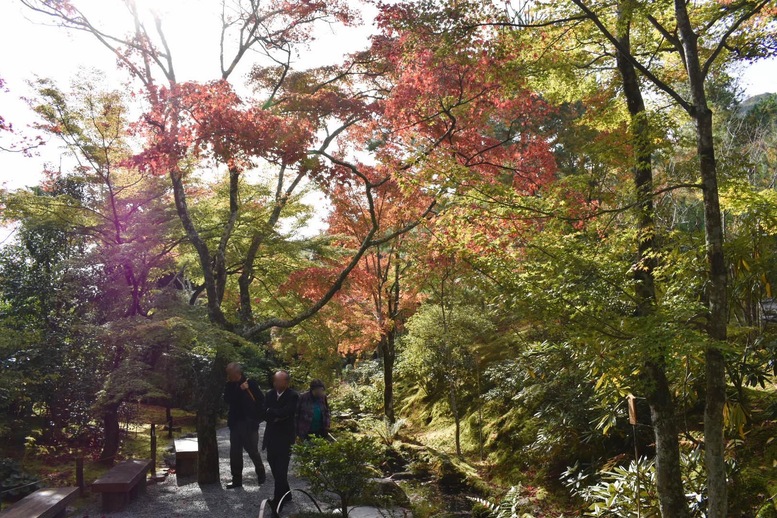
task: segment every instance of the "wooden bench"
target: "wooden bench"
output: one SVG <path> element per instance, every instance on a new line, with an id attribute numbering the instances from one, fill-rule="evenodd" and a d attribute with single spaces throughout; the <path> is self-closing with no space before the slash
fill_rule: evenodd
<path id="1" fill-rule="evenodd" d="M 60 487 L 58 488 L 48 488 L 40 489 L 28 495 L 16 503 L 11 507 L 0 513 L 3 518 L 65 518 L 67 505 L 79 495 L 79 487 Z"/>
<path id="2" fill-rule="evenodd" d="M 146 491 L 146 475 L 152 465 L 152 460 L 131 459 L 120 463 L 115 466 L 91 485 L 92 491 L 102 493 L 102 507 L 104 512 L 120 511 L 140 494 Z"/>
<path id="3" fill-rule="evenodd" d="M 182 438 L 174 440 L 175 458 L 175 467 L 177 476 L 189 476 L 197 474 L 198 466 L 198 439 L 196 438 Z"/>

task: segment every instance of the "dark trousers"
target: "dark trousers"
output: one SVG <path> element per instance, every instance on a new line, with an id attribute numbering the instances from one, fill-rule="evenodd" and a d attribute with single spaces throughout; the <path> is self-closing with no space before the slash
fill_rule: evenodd
<path id="1" fill-rule="evenodd" d="M 258 447 L 258 424 L 244 420 L 230 425 L 230 465 L 233 483 L 242 483 L 243 459 L 243 449 L 247 452 L 254 465 L 258 479 L 261 481 L 265 478 L 265 470 Z"/>
<path id="2" fill-rule="evenodd" d="M 288 472 L 291 454 L 291 444 L 285 443 L 280 444 L 267 444 L 267 458 L 274 480 L 274 495 L 273 500 L 277 503 L 290 489 L 288 482 Z"/>

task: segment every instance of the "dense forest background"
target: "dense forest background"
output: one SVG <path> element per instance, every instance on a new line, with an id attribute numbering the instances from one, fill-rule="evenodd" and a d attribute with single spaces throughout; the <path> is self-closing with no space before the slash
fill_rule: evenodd
<path id="1" fill-rule="evenodd" d="M 777 94 L 742 98 L 735 66 L 775 54 L 775 2 L 539 2 L 520 5 L 459 0 L 381 3 L 369 47 L 332 66 L 300 70 L 293 66 L 316 24 L 361 24 L 349 2 L 224 2 L 220 71 L 210 82 L 178 79 L 161 20 L 124 1 L 129 33 L 108 33 L 74 0 L 21 0 L 36 17 L 95 35 L 95 52 L 112 52 L 128 79 L 124 86 L 81 72 L 68 84 L 37 78 L 30 104 L 40 119 L 32 139 L 0 118 L 3 152 L 34 152 L 45 141 L 65 146 L 74 166 L 49 168 L 39 186 L 0 192 L 3 222 L 15 229 L 0 250 L 0 435 L 7 466 L 83 454 L 108 464 L 122 454 L 122 417 L 139 403 L 192 411 L 200 441 L 200 482 L 217 481 L 215 439 L 226 362 L 240 360 L 265 388 L 271 370 L 286 366 L 300 389 L 312 378 L 325 379 L 341 428 L 382 437 L 398 471 L 447 483 L 451 494 L 465 493 L 533 515 L 635 516 L 637 503 L 645 516 L 777 516 L 777 395 L 777 299 Z M 445 513 L 445 491 L 439 509 L 416 506 L 417 515 Z M 325 226 L 311 231 L 310 220 L 325 214 Z"/>

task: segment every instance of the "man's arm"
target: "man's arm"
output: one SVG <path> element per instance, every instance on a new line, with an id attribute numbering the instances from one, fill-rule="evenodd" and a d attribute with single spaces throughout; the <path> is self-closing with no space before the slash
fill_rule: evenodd
<path id="1" fill-rule="evenodd" d="M 249 388 L 250 392 L 253 397 L 252 399 L 256 409 L 258 415 L 257 416 L 260 422 L 265 419 L 266 407 L 264 393 L 260 389 L 257 383 L 252 380 L 248 380 Z"/>
<path id="2" fill-rule="evenodd" d="M 259 402 L 260 400 L 263 401 L 263 394 L 260 390 L 257 383 L 253 379 L 249 379 L 246 381 L 248 385 L 248 390 L 250 393 L 250 397 L 255 401 Z"/>
<path id="3" fill-rule="evenodd" d="M 273 400 L 273 392 L 274 391 L 270 390 L 265 393 L 264 401 L 264 405 L 263 403 L 265 413 L 265 417 L 269 422 L 270 414 L 270 405 L 272 404 Z"/>
<path id="4" fill-rule="evenodd" d="M 301 437 L 304 433 L 303 427 L 304 419 L 303 410 L 304 398 L 299 396 L 296 407 L 295 420 L 296 436 Z"/>

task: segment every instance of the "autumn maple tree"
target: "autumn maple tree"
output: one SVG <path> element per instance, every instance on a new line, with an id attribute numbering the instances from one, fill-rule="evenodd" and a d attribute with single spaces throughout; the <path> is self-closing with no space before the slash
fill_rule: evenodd
<path id="1" fill-rule="evenodd" d="M 134 29 L 126 36 L 105 34 L 74 2 L 24 2 L 33 10 L 52 17 L 66 27 L 91 33 L 116 56 L 119 62 L 142 87 L 141 93 L 146 109 L 135 130 L 147 139 L 143 151 L 136 154 L 132 165 L 139 170 L 169 179 L 176 211 L 188 239 L 198 255 L 210 319 L 219 326 L 233 328 L 222 309 L 229 273 L 224 259 L 243 203 L 239 194 L 245 171 L 260 163 L 275 171 L 276 186 L 271 202 L 276 206 L 264 223 L 258 224 L 242 263 L 240 274 L 242 333 L 249 336 L 275 325 L 292 325 L 316 312 L 326 301 L 321 301 L 296 321 L 273 319 L 258 324 L 251 322 L 250 297 L 248 293 L 253 277 L 252 266 L 258 249 L 277 224 L 286 203 L 303 179 L 323 169 L 318 160 L 308 160 L 310 149 L 321 153 L 334 143 L 339 133 L 354 123 L 354 113 L 335 104 L 334 109 L 322 111 L 317 119 L 293 98 L 284 104 L 276 95 L 283 84 L 296 80 L 303 88 L 305 75 L 291 71 L 292 49 L 310 37 L 308 27 L 321 20 L 350 20 L 350 11 L 338 2 L 289 4 L 279 9 L 254 2 L 223 3 L 220 76 L 211 82 L 178 82 L 174 66 L 174 60 L 158 18 L 152 19 L 150 28 L 133 2 L 125 2 Z M 206 162 L 225 169 L 229 184 L 229 207 L 222 221 L 216 245 L 213 249 L 192 217 L 187 183 Z M 262 78 L 271 77 L 270 84 L 259 99 L 242 99 L 228 80 L 249 49 L 255 48 L 265 53 L 271 65 L 254 69 L 260 89 Z M 218 406 L 214 401 L 202 401 L 202 410 L 209 416 L 198 421 L 201 448 L 200 481 L 215 482 L 218 473 L 214 422 Z M 330 92 L 311 83 L 306 93 L 309 97 Z M 221 367 L 214 366 L 214 384 L 221 382 Z M 319 131 L 328 132 L 326 138 L 318 139 Z M 321 79 L 309 74 L 311 81 Z M 322 86 L 326 84 L 327 78 L 319 81 Z M 372 244 L 367 240 L 364 250 Z"/>
<path id="2" fill-rule="evenodd" d="M 177 80 L 173 57 L 158 17 L 149 28 L 133 2 L 124 2 L 134 22 L 134 31 L 125 37 L 105 34 L 74 2 L 24 2 L 36 11 L 55 18 L 63 26 L 88 32 L 115 54 L 120 63 L 141 85 L 146 110 L 136 129 L 147 141 L 131 162 L 138 170 L 169 179 L 179 220 L 198 257 L 211 322 L 249 337 L 272 327 L 292 327 L 318 312 L 337 292 L 350 272 L 355 269 L 368 249 L 387 243 L 413 228 L 432 211 L 442 186 L 426 186 L 438 164 L 449 161 L 494 177 L 505 168 L 504 160 L 523 160 L 524 153 L 536 162 L 531 173 L 515 180 L 529 190 L 553 170 L 543 141 L 527 131 L 535 106 L 542 109 L 537 97 L 523 92 L 508 97 L 488 72 L 494 64 L 471 48 L 465 53 L 450 52 L 456 42 L 450 40 L 444 52 L 430 52 L 408 32 L 389 27 L 393 20 L 409 19 L 412 13 L 385 8 L 385 35 L 376 38 L 370 52 L 357 54 L 341 66 L 299 71 L 291 69 L 291 51 L 310 36 L 308 27 L 321 20 L 349 21 L 353 14 L 340 2 L 288 4 L 281 10 L 247 1 L 223 10 L 221 77 L 209 82 L 182 82 Z M 318 300 L 295 317 L 253 320 L 250 291 L 256 254 L 278 222 L 288 199 L 303 180 L 315 182 L 336 195 L 338 184 L 359 185 L 369 224 L 358 246 Z M 239 195 L 246 171 L 260 163 L 274 172 L 276 184 L 272 201 L 276 207 L 256 229 L 237 272 L 226 265 L 227 250 L 245 201 Z M 192 216 L 187 183 L 205 163 L 227 171 L 229 204 L 215 246 L 210 246 Z M 375 192 L 394 178 L 406 193 L 425 201 L 424 206 L 399 228 L 383 229 L 376 214 Z M 214 481 L 217 463 L 213 425 L 217 405 L 209 400 L 200 409 L 210 416 L 198 421 L 201 448 L 200 481 Z M 270 65 L 256 65 L 251 75 L 260 98 L 242 98 L 229 79 L 248 49 L 257 48 L 269 58 Z M 223 305 L 230 274 L 239 273 L 240 322 L 237 326 L 224 314 Z M 366 140 L 374 156 L 372 165 L 357 158 Z M 238 42 L 231 59 L 226 41 L 231 34 Z M 506 127 L 493 129 L 493 120 L 498 112 Z"/>
<path id="3" fill-rule="evenodd" d="M 489 32 L 467 29 L 467 23 L 478 14 L 476 9 L 458 19 L 450 16 L 467 10 L 443 12 L 424 2 L 381 6 L 378 22 L 380 30 L 368 51 L 353 55 L 353 72 L 376 100 L 375 111 L 380 116 L 355 128 L 350 134 L 369 142 L 375 163 L 333 157 L 342 167 L 375 179 L 376 194 L 366 203 L 347 188 L 334 199 L 329 233 L 356 248 L 374 225 L 390 229 L 407 228 L 434 207 L 435 216 L 450 210 L 452 195 L 465 193 L 474 185 L 502 184 L 518 193 L 533 193 L 554 177 L 555 164 L 543 135 L 542 118 L 550 109 L 536 95 L 499 71 L 504 64 Z M 339 323 L 357 320 L 372 330 L 357 338 L 357 349 L 373 344 L 381 358 L 384 377 L 384 411 L 388 420 L 394 421 L 393 378 L 397 336 L 423 285 L 416 276 L 409 284 L 403 279 L 417 252 L 424 255 L 422 241 L 427 233 L 419 227 L 410 235 L 398 233 L 391 239 L 377 242 L 354 269 L 344 290 L 338 294 L 338 305 L 343 308 Z M 308 296 L 322 294 L 313 287 L 322 280 L 319 268 L 303 273 L 304 282 L 296 282 Z M 335 269 L 322 282 L 325 287 Z"/>
<path id="4" fill-rule="evenodd" d="M 414 253 L 424 248 L 418 241 L 425 232 L 419 227 L 412 231 L 402 233 L 390 240 L 372 247 L 352 270 L 342 288 L 323 312 L 326 324 L 338 338 L 337 345 L 340 353 L 357 353 L 376 350 L 382 361 L 384 388 L 383 402 L 385 416 L 390 422 L 395 422 L 393 373 L 397 354 L 396 342 L 406 320 L 418 304 L 423 283 L 419 275 L 413 271 L 415 260 Z M 334 201 L 328 220 L 327 234 L 332 243 L 347 250 L 357 249 L 372 225 L 370 211 L 362 204 L 362 200 L 347 184 L 336 188 L 341 192 L 330 198 Z M 374 215 L 380 227 L 389 231 L 403 228 L 417 219 L 431 203 L 424 196 L 405 196 L 394 179 L 385 182 L 376 190 L 374 198 Z M 321 257 L 316 266 L 295 272 L 286 287 L 308 301 L 318 300 L 322 296 L 349 256 Z"/>

